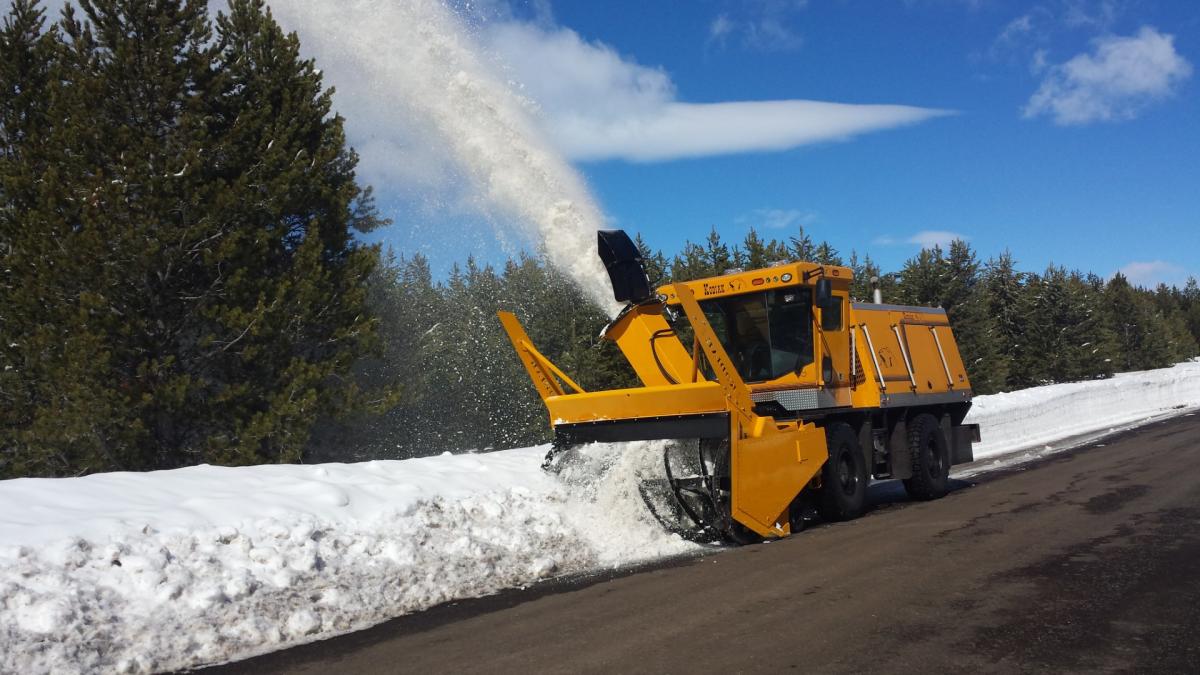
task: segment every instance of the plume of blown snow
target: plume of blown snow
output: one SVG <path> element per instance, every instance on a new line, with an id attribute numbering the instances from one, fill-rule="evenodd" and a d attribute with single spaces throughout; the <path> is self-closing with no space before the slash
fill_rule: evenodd
<path id="1" fill-rule="evenodd" d="M 470 181 L 482 210 L 518 223 L 528 236 L 543 244 L 550 262 L 567 274 L 590 299 L 613 315 L 619 307 L 612 298 L 609 278 L 596 254 L 595 234 L 605 218 L 580 176 L 540 133 L 532 117 L 532 104 L 516 94 L 479 55 L 475 43 L 463 22 L 438 0 L 311 2 L 307 0 L 276 0 L 271 8 L 283 26 L 314 28 L 301 35 L 305 46 L 331 74 L 340 100 L 352 99 L 381 113 L 376 119 L 398 118 L 436 134 L 459 171 Z"/>

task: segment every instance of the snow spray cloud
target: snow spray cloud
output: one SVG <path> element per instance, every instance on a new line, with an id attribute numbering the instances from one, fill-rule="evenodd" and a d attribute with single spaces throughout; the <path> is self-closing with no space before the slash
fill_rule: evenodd
<path id="1" fill-rule="evenodd" d="M 613 315 L 618 308 L 611 295 L 610 281 L 596 253 L 595 233 L 605 219 L 579 174 L 541 137 L 526 101 L 514 93 L 480 57 L 464 23 L 439 0 L 344 0 L 335 3 L 306 0 L 275 0 L 271 7 L 283 25 L 294 30 L 302 27 L 301 38 L 306 50 L 316 55 L 318 63 L 345 75 L 335 80 L 338 100 L 350 98 L 373 107 L 381 120 L 403 116 L 406 124 L 420 125 L 434 132 L 483 203 L 481 210 L 512 218 L 545 247 L 551 263 L 571 277 L 590 298 Z M 364 155 L 364 161 L 380 162 Z"/>

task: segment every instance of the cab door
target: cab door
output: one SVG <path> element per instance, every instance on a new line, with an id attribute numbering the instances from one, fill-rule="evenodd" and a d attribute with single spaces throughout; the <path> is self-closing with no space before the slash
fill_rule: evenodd
<path id="1" fill-rule="evenodd" d="M 834 290 L 833 295 L 834 302 L 826 308 L 816 308 L 818 361 L 818 377 L 823 389 L 834 398 L 836 406 L 851 406 L 850 373 L 850 355 L 848 331 L 849 300 L 847 291 Z"/>

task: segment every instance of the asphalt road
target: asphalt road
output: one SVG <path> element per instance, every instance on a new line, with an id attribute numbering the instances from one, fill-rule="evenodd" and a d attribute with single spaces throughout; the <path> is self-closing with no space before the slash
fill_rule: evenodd
<path id="1" fill-rule="evenodd" d="M 875 510 L 859 520 L 814 528 L 787 540 L 665 563 L 651 568 L 546 585 L 436 608 L 364 631 L 210 670 L 223 673 L 566 672 L 776 672 L 791 669 L 824 672 L 1200 672 L 1200 414 L 1157 423 L 1020 468 L 979 476 L 938 502 L 909 503 L 887 484 L 877 485 Z"/>

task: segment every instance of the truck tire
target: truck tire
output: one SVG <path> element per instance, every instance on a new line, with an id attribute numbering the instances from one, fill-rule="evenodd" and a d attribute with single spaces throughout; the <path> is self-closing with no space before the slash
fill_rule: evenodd
<path id="1" fill-rule="evenodd" d="M 937 418 L 927 413 L 922 413 L 911 420 L 908 425 L 908 448 L 911 455 L 912 476 L 902 482 L 910 497 L 920 500 L 930 500 L 940 498 L 946 494 L 949 480 L 948 476 L 950 464 L 948 445 Z"/>
<path id="2" fill-rule="evenodd" d="M 829 458 L 822 468 L 822 486 L 820 494 L 820 511 L 823 518 L 828 521 L 850 520 L 858 517 L 865 511 L 867 486 L 869 482 L 869 475 L 856 433 L 847 423 L 837 423 L 826 429 Z"/>

